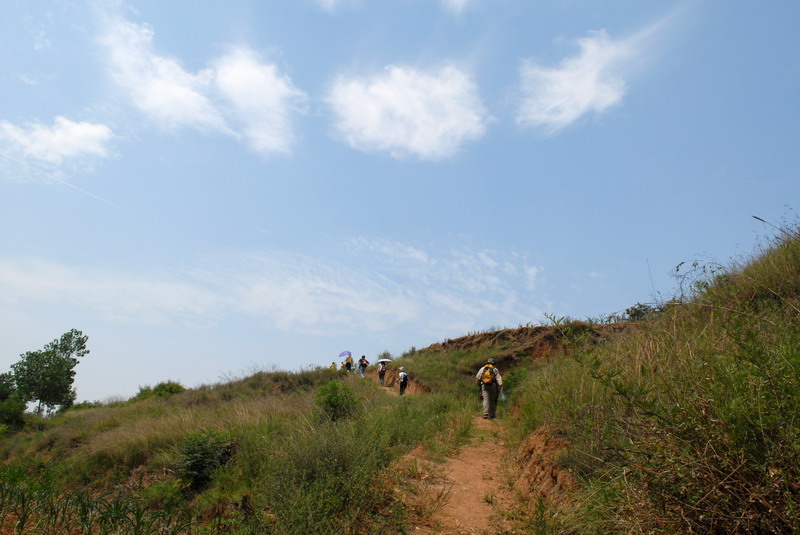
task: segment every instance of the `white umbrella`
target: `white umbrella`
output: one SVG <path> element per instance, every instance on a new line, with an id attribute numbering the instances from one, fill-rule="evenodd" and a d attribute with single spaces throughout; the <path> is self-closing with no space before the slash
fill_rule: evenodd
<path id="1" fill-rule="evenodd" d="M 384 358 L 377 360 L 377 363 L 388 362 L 392 362 L 392 359 Z"/>

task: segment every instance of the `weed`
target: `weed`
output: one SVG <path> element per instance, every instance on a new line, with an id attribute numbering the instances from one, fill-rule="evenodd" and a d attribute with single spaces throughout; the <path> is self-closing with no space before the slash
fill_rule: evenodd
<path id="1" fill-rule="evenodd" d="M 205 430 L 200 432 L 191 434 L 185 438 L 180 447 L 181 458 L 179 462 L 178 471 L 180 478 L 184 481 L 194 490 L 198 490 L 202 488 L 209 482 L 214 471 L 227 462 L 232 457 L 234 446 L 232 442 L 217 432 L 209 430 Z"/>
<path id="2" fill-rule="evenodd" d="M 319 388 L 316 398 L 317 405 L 321 408 L 326 416 L 332 421 L 340 420 L 348 417 L 354 414 L 358 409 L 359 401 L 349 386 L 337 380 L 333 380 Z"/>

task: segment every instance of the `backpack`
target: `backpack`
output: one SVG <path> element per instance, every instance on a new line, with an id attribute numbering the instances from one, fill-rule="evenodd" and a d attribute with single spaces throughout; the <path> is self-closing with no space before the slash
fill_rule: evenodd
<path id="1" fill-rule="evenodd" d="M 485 384 L 494 383 L 496 374 L 496 368 L 488 363 L 483 369 L 482 383 Z"/>

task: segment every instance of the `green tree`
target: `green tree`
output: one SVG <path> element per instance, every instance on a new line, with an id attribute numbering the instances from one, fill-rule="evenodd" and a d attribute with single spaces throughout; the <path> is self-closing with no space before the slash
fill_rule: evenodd
<path id="1" fill-rule="evenodd" d="M 0 423 L 10 426 L 18 426 L 22 421 L 22 416 L 26 406 L 26 402 L 20 398 L 18 393 L 13 375 L 10 373 L 0 374 Z"/>
<path id="2" fill-rule="evenodd" d="M 38 401 L 36 412 L 41 414 L 43 408 L 47 407 L 48 413 L 57 406 L 68 407 L 75 403 L 76 393 L 72 387 L 76 373 L 74 369 L 78 363 L 78 358 L 90 353 L 86 347 L 87 337 L 80 331 L 72 329 L 40 350 L 26 352 L 20 361 L 11 366 L 20 399 L 27 401 Z"/>

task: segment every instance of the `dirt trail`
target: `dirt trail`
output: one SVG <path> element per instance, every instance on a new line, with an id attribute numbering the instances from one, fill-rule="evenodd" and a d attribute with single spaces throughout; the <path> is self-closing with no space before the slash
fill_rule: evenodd
<path id="1" fill-rule="evenodd" d="M 501 513 L 510 507 L 512 498 L 504 463 L 506 452 L 500 424 L 497 420 L 486 420 L 477 416 L 474 422 L 475 429 L 472 441 L 461 449 L 458 454 L 433 467 L 433 481 L 420 489 L 419 501 L 433 503 L 432 512 L 413 526 L 410 532 L 418 535 L 451 534 L 461 535 L 504 533 L 508 527 Z"/>

